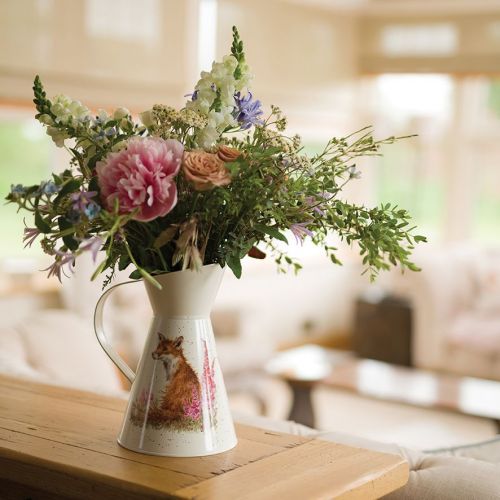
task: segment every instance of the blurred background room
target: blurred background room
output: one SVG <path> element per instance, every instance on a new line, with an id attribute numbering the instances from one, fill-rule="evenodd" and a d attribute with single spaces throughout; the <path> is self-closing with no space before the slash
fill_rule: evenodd
<path id="1" fill-rule="evenodd" d="M 266 108 L 278 104 L 289 118 L 289 131 L 300 134 L 309 153 L 319 152 L 329 139 L 373 124 L 376 137 L 415 135 L 384 149 L 384 155 L 359 164 L 363 176 L 349 184 L 346 197 L 369 206 L 391 201 L 409 210 L 420 232 L 430 240 L 414 251 L 421 273 L 387 272 L 371 285 L 355 249 L 338 242 L 341 266 L 335 266 L 313 245 L 296 245 L 292 251 L 304 267 L 297 276 L 278 274 L 274 261 L 245 259 L 240 281 L 227 271 L 212 316 L 219 354 L 233 409 L 241 413 L 296 420 L 320 428 L 421 448 L 458 445 L 497 434 L 500 410 L 500 0 L 141 0 L 3 0 L 0 6 L 0 190 L 5 197 L 13 183 L 34 184 L 67 166 L 67 151 L 57 148 L 33 116 L 32 87 L 34 74 L 41 74 L 49 96 L 62 93 L 81 100 L 94 111 L 127 106 L 135 116 L 158 102 L 181 107 L 202 71 L 227 52 L 234 24 L 245 41 L 248 62 L 256 76 L 250 88 Z M 0 373 L 112 394 L 127 392 L 128 385 L 101 350 L 93 334 L 92 315 L 103 284 L 89 281 L 93 264 L 81 258 L 73 274 L 61 283 L 41 272 L 51 261 L 37 245 L 23 249 L 23 218 L 14 205 L 0 205 Z M 151 314 L 140 282 L 117 292 L 106 312 L 114 344 L 131 366 L 137 365 Z M 116 282 L 129 279 L 125 271 Z"/>

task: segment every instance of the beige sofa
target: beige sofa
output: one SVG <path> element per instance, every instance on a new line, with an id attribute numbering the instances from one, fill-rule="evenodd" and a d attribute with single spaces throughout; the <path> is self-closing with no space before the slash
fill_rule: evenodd
<path id="1" fill-rule="evenodd" d="M 416 262 L 423 270 L 419 273 L 392 273 L 391 282 L 387 287 L 390 292 L 409 298 L 413 306 L 413 327 L 412 356 L 414 364 L 419 367 L 465 375 L 500 380 L 500 250 L 472 247 L 457 246 L 442 248 L 421 248 L 415 255 Z"/>

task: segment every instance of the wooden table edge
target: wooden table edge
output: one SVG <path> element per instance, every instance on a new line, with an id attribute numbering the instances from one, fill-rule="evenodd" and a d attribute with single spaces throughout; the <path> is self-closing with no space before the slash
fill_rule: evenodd
<path id="1" fill-rule="evenodd" d="M 189 490 L 190 486 L 181 487 L 167 493 L 156 487 L 151 488 L 143 484 L 138 484 L 121 477 L 117 477 L 84 467 L 80 467 L 55 460 L 45 457 L 29 455 L 26 451 L 18 451 L 11 448 L 0 447 L 0 458 L 2 462 L 13 461 L 18 464 L 21 470 L 34 471 L 38 468 L 49 473 L 54 477 L 58 475 L 71 479 L 79 479 L 85 484 L 92 485 L 94 481 L 98 486 L 112 490 L 118 493 L 123 492 L 123 498 L 140 498 L 140 495 L 146 495 L 152 498 L 168 495 L 172 498 L 186 498 L 182 490 Z M 371 452 L 375 454 L 394 457 L 394 463 L 379 474 L 375 473 L 372 481 L 361 478 L 356 482 L 365 481 L 365 483 L 352 492 L 347 491 L 334 498 L 350 498 L 357 499 L 376 498 L 399 488 L 405 485 L 409 476 L 409 469 L 408 464 L 402 456 L 376 451 Z M 111 400 L 125 406 L 125 401 L 112 397 L 81 390 L 74 390 L 63 387 L 22 380 L 11 377 L 0 376 L 0 383 L 5 380 L 5 385 L 11 388 L 39 393 L 46 391 L 48 397 L 63 397 L 65 392 L 69 390 L 74 395 L 81 395 L 91 399 L 94 397 L 100 402 Z M 270 459 L 295 448 L 300 448 L 312 442 L 319 442 L 351 448 L 356 447 L 330 441 L 313 436 L 300 436 L 284 432 L 277 432 L 245 424 L 237 424 L 237 428 L 241 429 L 250 428 L 261 433 L 266 433 L 271 435 L 288 436 L 293 439 L 295 445 L 260 459 L 256 463 Z M 91 448 L 62 442 L 41 437 L 36 438 L 51 441 L 62 446 L 79 448 L 90 454 L 94 453 L 103 454 Z M 207 479 L 203 479 L 195 484 L 205 485 L 227 475 L 229 480 L 232 473 L 247 465 L 237 467 L 227 472 Z M 5 431 L 31 435 L 25 433 L 2 426 Z M 386 476 L 391 487 L 384 489 L 385 481 L 379 479 Z M 132 457 L 114 457 L 124 460 L 134 461 Z M 13 479 L 0 472 L 0 477 L 6 480 Z M 377 497 L 369 496 L 374 490 L 377 490 Z M 176 471 L 194 478 L 193 474 Z M 364 496 L 360 497 L 357 491 L 364 491 Z M 118 408 L 107 408 L 107 410 L 118 410 Z M 357 447 L 361 451 L 371 451 L 361 448 Z M 357 485 L 354 481 L 352 487 Z"/>

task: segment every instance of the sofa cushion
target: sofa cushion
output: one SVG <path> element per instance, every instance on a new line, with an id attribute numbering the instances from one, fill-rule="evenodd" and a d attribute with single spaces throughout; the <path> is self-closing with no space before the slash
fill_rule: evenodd
<path id="1" fill-rule="evenodd" d="M 406 486 L 384 497 L 389 500 L 498 500 L 500 496 L 500 466 L 472 459 L 434 455 L 419 454 L 418 462 L 410 462 L 410 477 Z"/>
<path id="2" fill-rule="evenodd" d="M 437 453 L 443 455 L 470 458 L 496 464 L 500 464 L 500 435 L 492 439 L 467 445 L 448 448 L 444 448 L 435 450 L 429 450 L 428 453 Z"/>
<path id="3" fill-rule="evenodd" d="M 458 346 L 488 355 L 495 354 L 500 355 L 500 313 L 492 314 L 477 310 L 460 312 L 450 323 L 450 329 L 447 338 L 450 344 Z"/>
<path id="4" fill-rule="evenodd" d="M 438 450 L 439 453 L 431 454 L 403 448 L 398 445 L 378 442 L 346 434 L 331 432 L 319 432 L 292 422 L 281 422 L 262 417 L 252 417 L 241 415 L 234 415 L 237 421 L 251 425 L 256 425 L 274 431 L 310 436 L 350 446 L 363 448 L 381 452 L 401 455 L 408 461 L 410 468 L 410 475 L 408 483 L 402 488 L 384 497 L 389 500 L 500 500 L 500 465 L 462 456 L 452 456 L 453 450 Z M 498 439 L 465 447 L 460 447 L 461 451 L 457 448 L 454 454 L 463 453 L 474 454 L 473 449 L 476 445 L 479 449 L 490 450 L 490 457 L 495 456 Z"/>
<path id="5" fill-rule="evenodd" d="M 55 310 L 40 310 L 13 327 L 0 331 L 0 373 L 34 379 L 44 382 L 89 390 L 100 393 L 115 394 L 122 390 L 117 370 L 100 347 L 93 332 L 92 324 L 85 321 L 75 314 L 67 311 Z"/>

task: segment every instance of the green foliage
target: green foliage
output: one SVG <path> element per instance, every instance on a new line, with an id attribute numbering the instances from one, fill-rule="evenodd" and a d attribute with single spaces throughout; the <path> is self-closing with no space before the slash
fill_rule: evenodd
<path id="1" fill-rule="evenodd" d="M 96 118 L 62 115 L 47 97 L 38 75 L 34 83 L 34 98 L 39 120 L 43 122 L 56 142 L 72 139 L 70 168 L 53 176 L 53 182 L 27 187 L 15 187 L 7 197 L 8 201 L 33 214 L 35 226 L 42 235 L 42 248 L 55 259 L 56 269 L 88 249 L 96 237 L 104 255 L 93 276 L 109 269 L 105 284 L 111 283 L 115 269 L 124 270 L 130 265 L 135 267 L 130 276 L 133 280 L 142 278 L 159 287 L 153 275 L 213 263 L 228 266 L 239 279 L 242 273 L 241 260 L 253 247 L 264 246 L 277 263 L 280 272 L 299 271 L 302 266 L 285 252 L 288 241 L 285 232 L 291 230 L 298 239 L 311 238 L 314 243 L 323 247 L 333 264 L 341 264 L 335 254 L 337 249 L 328 245 L 327 234 L 335 233 L 348 244 L 356 244 L 371 279 L 392 265 L 417 271 L 409 256 L 416 243 L 425 241 L 425 236 L 415 235 L 408 212 L 388 203 L 373 209 L 342 201 L 340 195 L 345 185 L 360 175 L 355 164 L 359 158 L 379 155 L 381 146 L 392 143 L 397 139 L 392 137 L 379 141 L 375 140 L 369 127 L 342 138 L 332 138 L 321 152 L 306 156 L 298 136 L 290 137 L 286 134 L 286 119 L 276 106 L 271 106 L 271 113 L 263 123 L 246 133 L 237 129 L 225 130 L 217 144 L 207 152 L 215 156 L 222 145 L 232 148 L 237 155 L 225 164 L 231 176 L 230 184 L 198 192 L 181 171 L 175 179 L 178 193 L 178 204 L 164 217 L 145 222 L 134 220 L 135 212 L 123 214 L 116 200 L 113 210 L 106 210 L 100 202 L 96 165 L 112 152 L 125 146 L 128 138 L 150 134 L 161 138 L 181 140 L 188 152 L 195 143 L 194 139 L 207 120 L 188 108 L 180 111 L 159 104 L 153 108 L 148 128 L 133 121 L 130 115 L 100 116 Z M 233 28 L 232 54 L 239 63 L 234 75 L 238 79 L 245 64 L 243 47 L 237 29 Z M 95 209 L 91 211 L 82 210 L 78 204 L 81 194 L 92 197 L 82 203 Z M 221 101 L 216 98 L 211 109 L 217 111 Z"/>
<path id="2" fill-rule="evenodd" d="M 34 81 L 33 89 L 34 95 L 33 101 L 38 112 L 35 116 L 37 118 L 45 113 L 53 118 L 55 117 L 51 111 L 51 104 L 47 97 L 40 78 L 39 75 L 36 75 Z"/>
<path id="3" fill-rule="evenodd" d="M 242 40 L 240 38 L 239 33 L 235 25 L 232 29 L 233 36 L 233 40 L 231 48 L 231 54 L 235 57 L 238 62 L 238 66 L 236 68 L 234 72 L 234 76 L 237 80 L 241 78 L 242 74 L 242 65 L 245 61 L 244 49 Z"/>

